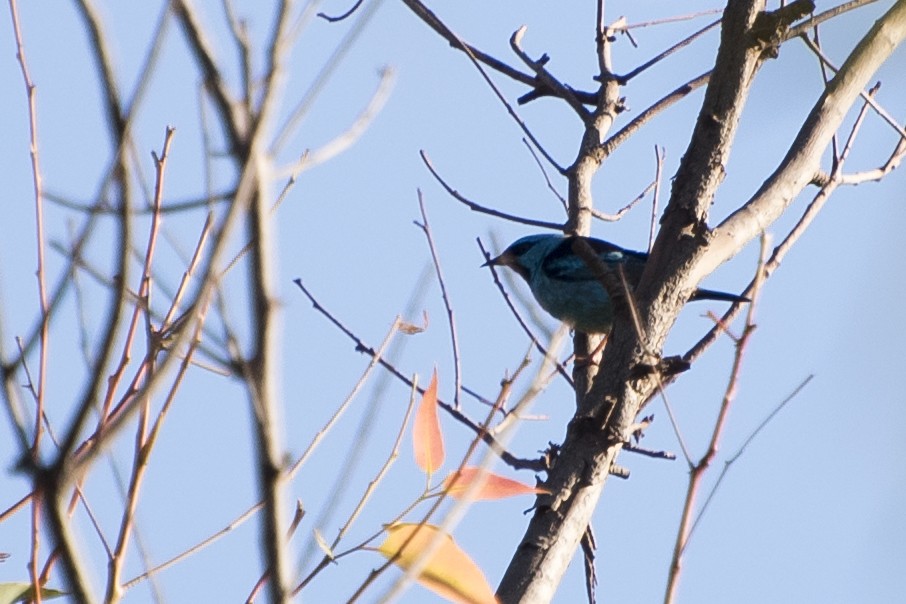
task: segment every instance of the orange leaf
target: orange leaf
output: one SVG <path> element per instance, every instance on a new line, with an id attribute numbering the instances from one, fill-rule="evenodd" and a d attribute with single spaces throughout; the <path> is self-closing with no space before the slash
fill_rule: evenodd
<path id="1" fill-rule="evenodd" d="M 421 559 L 423 555 L 437 537 L 439 545 L 433 552 L 417 578 L 420 584 L 453 602 L 460 604 L 497 604 L 497 600 L 481 569 L 458 547 L 450 536 L 446 534 L 438 536 L 439 530 L 436 526 L 408 523 L 397 523 L 387 528 L 388 537 L 378 548 L 379 552 L 401 568 L 408 569 Z"/>
<path id="2" fill-rule="evenodd" d="M 473 494 L 473 500 L 491 500 L 526 494 L 538 494 L 547 493 L 551 491 L 541 488 L 535 487 L 474 467 L 465 467 L 458 473 L 452 473 L 444 480 L 443 489 L 451 496 L 457 498 L 464 496 L 467 490 L 474 482 L 481 482 L 481 484 Z"/>
<path id="3" fill-rule="evenodd" d="M 413 432 L 414 457 L 416 462 L 423 471 L 430 475 L 444 463 L 444 445 L 437 410 L 437 372 L 435 368 L 430 384 L 424 394 L 416 413 Z"/>

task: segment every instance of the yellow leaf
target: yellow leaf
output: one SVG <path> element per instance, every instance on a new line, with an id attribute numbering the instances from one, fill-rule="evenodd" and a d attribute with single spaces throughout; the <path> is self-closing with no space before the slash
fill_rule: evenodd
<path id="1" fill-rule="evenodd" d="M 423 471 L 430 475 L 444 463 L 444 445 L 437 410 L 437 373 L 435 369 L 430 383 L 423 396 L 416 413 L 413 431 L 413 440 L 415 461 Z"/>
<path id="2" fill-rule="evenodd" d="M 451 496 L 457 498 L 464 496 L 467 490 L 474 482 L 481 482 L 481 484 L 473 494 L 473 500 L 491 500 L 526 494 L 536 494 L 547 493 L 551 491 L 541 488 L 535 487 L 489 472 L 484 472 L 478 467 L 466 467 L 457 473 L 452 473 L 444 480 L 443 489 Z"/>
<path id="3" fill-rule="evenodd" d="M 498 604 L 497 600 L 481 569 L 458 547 L 450 536 L 446 534 L 438 536 L 439 530 L 436 526 L 410 523 L 397 523 L 387 528 L 388 537 L 378 548 L 379 552 L 401 568 L 408 569 L 421 559 L 423 554 L 436 538 L 440 541 L 439 545 L 434 551 L 416 579 L 420 584 L 447 599 L 458 604 Z"/>

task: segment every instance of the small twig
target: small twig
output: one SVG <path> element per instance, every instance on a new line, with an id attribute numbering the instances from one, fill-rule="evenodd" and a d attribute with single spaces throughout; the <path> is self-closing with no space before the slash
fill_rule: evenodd
<path id="1" fill-rule="evenodd" d="M 598 147 L 598 151 L 602 157 L 608 156 L 618 147 L 627 140 L 645 124 L 658 114 L 685 97 L 698 88 L 706 84 L 710 80 L 711 70 L 678 87 L 647 108 L 631 121 L 605 141 Z"/>
<path id="2" fill-rule="evenodd" d="M 661 187 L 663 166 L 665 158 L 665 151 L 662 147 L 660 150 L 656 144 L 655 149 L 656 166 L 655 189 L 652 204 L 652 208 L 649 232 L 649 238 L 647 250 L 650 253 L 654 243 L 656 233 L 657 219 Z"/>
<path id="3" fill-rule="evenodd" d="M 90 204 L 73 200 L 59 193 L 51 191 L 44 191 L 44 199 L 58 206 L 81 213 L 91 215 L 122 215 L 122 209 L 112 207 L 101 201 Z M 180 201 L 170 201 L 159 209 L 160 214 L 178 213 L 206 208 L 213 202 L 222 203 L 231 200 L 235 195 L 235 189 L 205 196 L 201 198 L 193 198 Z M 155 210 L 149 207 L 130 209 L 129 216 L 151 215 Z"/>
<path id="4" fill-rule="evenodd" d="M 269 150 L 271 154 L 276 156 L 289 141 L 299 125 L 307 114 L 331 77 L 337 72 L 338 67 L 349 51 L 353 49 L 357 40 L 382 3 L 378 0 L 370 3 L 365 7 L 354 24 L 336 46 L 334 50 L 321 67 L 305 93 L 284 121 L 276 129 L 276 134 Z M 310 3 L 309 7 L 312 11 L 318 3 Z"/>
<path id="5" fill-rule="evenodd" d="M 426 166 L 434 177 L 439 183 L 450 195 L 473 211 L 479 212 L 514 222 L 523 224 L 562 231 L 564 226 L 562 223 L 556 223 L 531 219 L 509 214 L 480 205 L 466 198 L 446 183 L 433 166 L 425 151 L 423 149 L 420 153 L 422 159 Z"/>
<path id="6" fill-rule="evenodd" d="M 614 222 L 618 221 L 639 202 L 643 199 L 651 189 L 655 187 L 655 182 L 652 182 L 638 195 L 626 205 L 613 214 L 609 214 L 592 207 L 590 210 L 593 217 L 606 222 Z"/>
<path id="7" fill-rule="evenodd" d="M 703 11 L 649 21 L 623 25 L 618 27 L 612 27 L 616 31 L 628 31 L 633 29 L 637 29 L 690 20 L 700 17 L 721 13 L 723 9 L 712 9 Z"/>
<path id="8" fill-rule="evenodd" d="M 671 604 L 674 600 L 681 571 L 682 555 L 691 537 L 690 522 L 695 504 L 704 476 L 717 454 L 718 446 L 727 423 L 730 409 L 735 398 L 743 360 L 750 338 L 755 329 L 754 317 L 758 298 L 764 279 L 764 268 L 767 254 L 768 238 L 763 235 L 761 243 L 761 251 L 754 281 L 752 300 L 749 305 L 746 324 L 741 337 L 737 340 L 729 380 L 722 399 L 718 416 L 715 421 L 707 451 L 694 465 L 689 459 L 690 470 L 684 506 L 675 542 L 665 595 L 665 604 Z"/>
<path id="9" fill-rule="evenodd" d="M 246 112 L 252 113 L 252 79 L 253 73 L 252 68 L 251 47 L 247 25 L 245 21 L 238 18 L 232 0 L 222 0 L 222 5 L 231 34 L 239 55 L 241 86 L 243 93 L 243 101 Z"/>
<path id="10" fill-rule="evenodd" d="M 689 530 L 690 537 L 694 532 L 707 510 L 729 470 L 731 465 L 737 461 L 757 436 L 776 416 L 786 405 L 799 395 L 815 376 L 810 374 L 778 405 L 765 418 L 745 440 L 741 446 L 729 457 L 716 480 L 712 488 L 705 499 L 699 512 L 692 524 Z"/>
<path id="11" fill-rule="evenodd" d="M 567 169 L 559 164 L 544 148 L 512 106 L 507 100 L 505 96 L 490 77 L 487 72 L 467 45 L 461 41 L 458 35 L 444 25 L 447 32 L 451 36 L 458 42 L 460 48 L 464 51 L 487 84 L 512 118 L 532 143 L 550 164 L 562 174 L 567 174 Z M 404 0 L 405 3 L 411 7 L 413 0 Z"/>
<path id="12" fill-rule="evenodd" d="M 692 466 L 692 455 L 686 442 L 671 404 L 666 389 L 662 383 L 659 383 L 658 391 L 664 403 L 665 410 L 667 411 L 668 418 L 675 435 L 684 459 L 688 465 Z"/>
<path id="13" fill-rule="evenodd" d="M 111 558 L 108 582 L 108 601 L 119 600 L 127 586 L 120 584 L 120 578 L 125 560 L 125 549 L 133 529 L 134 515 L 142 482 L 148 467 L 150 455 L 158 439 L 163 423 L 190 366 L 192 357 L 200 340 L 204 319 L 204 313 L 196 323 L 192 344 L 182 361 L 161 408 L 158 412 L 156 418 L 147 435 L 143 429 L 139 431 L 139 437 L 137 438 L 133 471 L 128 490 L 127 505 L 122 518 L 119 536 L 115 552 Z"/>
<path id="14" fill-rule="evenodd" d="M 835 167 L 839 155 L 838 148 L 838 132 L 835 131 L 831 140 L 831 154 Z M 825 90 L 827 87 L 831 78 L 831 77 L 828 73 L 827 65 L 819 58 L 818 62 Z M 813 30 L 815 48 L 820 48 L 819 28 L 817 26 Z"/>
<path id="15" fill-rule="evenodd" d="M 449 534 L 472 502 L 480 484 L 475 482 L 461 494 L 442 520 L 436 527 L 436 534 L 419 552 L 419 559 L 405 569 L 405 574 L 388 589 L 380 601 L 390 601 L 418 576 L 440 544 L 445 534 Z M 468 446 L 454 474 L 455 478 L 435 500 L 430 508 L 422 517 L 419 524 L 424 526 L 440 507 L 450 492 L 455 486 L 457 479 L 477 449 L 482 437 L 488 433 L 489 427 L 497 412 L 508 397 L 512 382 L 504 381 L 494 406 L 490 409 L 481 425 L 481 432 Z M 526 392 L 515 406 L 513 410 L 522 409 L 546 387 L 553 375 L 548 366 L 557 364 L 557 360 L 548 354 L 544 359 L 534 379 Z M 378 572 L 370 576 L 350 601 L 354 601 L 376 574 L 388 567 L 394 560 L 390 559 Z M 565 329 L 561 329 L 554 337 L 550 346 L 552 350 L 558 351 Z M 488 470 L 493 458 L 486 452 L 483 460 L 477 466 L 483 470 Z M 401 552 L 411 540 L 414 534 L 400 545 Z M 504 433 L 500 436 L 504 438 L 508 435 Z"/>
<path id="16" fill-rule="evenodd" d="M 222 117 L 224 131 L 230 149 L 242 149 L 243 137 L 237 126 L 245 121 L 239 116 L 239 107 L 232 104 L 232 96 L 215 58 L 213 49 L 194 6 L 184 0 L 174 0 L 171 9 L 184 32 L 189 46 L 204 77 L 205 85 Z"/>
<path id="17" fill-rule="evenodd" d="M 429 220 L 427 216 L 422 193 L 420 189 L 417 191 L 419 207 L 423 222 L 414 222 L 420 228 L 426 237 L 447 315 L 454 365 L 454 405 L 458 410 L 461 406 L 460 399 L 460 394 L 462 387 L 461 362 L 459 346 L 454 313 L 445 282 L 436 248 L 430 228 Z"/>
<path id="18" fill-rule="evenodd" d="M 895 130 L 900 137 L 906 138 L 906 129 L 878 103 L 868 91 L 862 90 L 859 94 L 872 108 L 891 128 Z M 800 35 L 800 39 L 816 54 L 823 63 L 836 73 L 839 69 L 828 59 L 817 45 L 805 35 Z"/>
<path id="19" fill-rule="evenodd" d="M 562 83 L 551 74 L 545 67 L 547 60 L 546 56 L 537 61 L 531 59 L 522 48 L 522 39 L 527 29 L 524 24 L 510 36 L 510 46 L 513 51 L 535 74 L 541 85 L 554 91 L 555 95 L 564 99 L 584 123 L 591 117 L 591 113 L 577 97 L 570 88 Z"/>
<path id="20" fill-rule="evenodd" d="M 21 32 L 16 0 L 10 0 L 9 5 L 16 46 L 16 54 L 20 68 L 28 107 L 29 135 L 29 153 L 31 165 L 37 253 L 36 277 L 37 275 L 40 318 L 39 354 L 38 380 L 36 390 L 36 405 L 31 446 L 28 452 L 36 464 L 40 458 L 40 448 L 43 425 L 47 364 L 49 340 L 49 324 L 50 314 L 46 284 L 45 261 L 45 231 L 42 192 L 42 177 L 38 144 L 36 95 L 37 89 L 31 78 Z M 36 602 L 41 603 L 41 589 L 38 562 L 41 528 L 41 513 L 42 497 L 39 490 L 39 496 L 32 501 L 30 554 L 29 571 Z M 70 577 L 78 594 L 82 591 L 84 576 Z"/>
<path id="21" fill-rule="evenodd" d="M 357 0 L 353 5 L 353 6 L 343 13 L 337 16 L 330 16 L 323 12 L 317 13 L 317 16 L 327 21 L 332 23 L 337 22 L 344 20 L 353 14 L 362 4 L 365 0 Z"/>
<path id="22" fill-rule="evenodd" d="M 112 550 L 101 528 L 100 523 L 93 509 L 89 504 L 81 488 L 76 485 L 76 495 L 82 503 L 91 524 L 108 557 L 112 557 Z M 22 366 L 26 379 L 25 387 L 36 401 L 37 393 L 29 367 L 25 359 L 21 338 L 17 337 L 16 342 L 20 352 L 23 356 Z M 33 492 L 29 494 L 0 515 L 0 523 L 33 499 Z M 59 449 L 59 441 L 45 411 L 43 418 L 43 422 L 48 435 L 55 446 Z M 59 556 L 57 547 L 49 557 L 42 575 L 39 579 L 39 584 L 43 586 L 46 582 L 45 576 L 53 563 Z"/>
<path id="23" fill-rule="evenodd" d="M 589 604 L 596 604 L 596 597 L 597 577 L 595 567 L 595 553 L 597 549 L 597 543 L 594 534 L 593 527 L 589 523 L 580 541 L 583 552 L 583 559 L 585 575 L 586 596 Z"/>
<path id="24" fill-rule="evenodd" d="M 801 35 L 824 22 L 836 17 L 844 13 L 878 1 L 876 0 L 853 0 L 834 7 L 816 15 L 801 23 L 789 29 L 784 36 L 784 40 L 788 40 Z"/>
<path id="25" fill-rule="evenodd" d="M 557 191 L 549 177 L 535 150 L 524 136 L 521 140 L 532 156 L 535 162 L 542 174 L 548 188 L 561 203 L 565 211 L 568 209 L 568 201 Z"/>
<path id="26" fill-rule="evenodd" d="M 629 442 L 623 443 L 623 450 L 629 452 L 656 459 L 676 460 L 676 454 L 669 451 L 658 450 L 654 450 L 638 446 Z"/>
<path id="27" fill-rule="evenodd" d="M 621 84 L 625 84 L 635 77 L 664 59 L 677 52 L 690 44 L 699 37 L 716 27 L 721 23 L 720 18 L 702 28 L 644 63 L 643 64 L 627 73 L 617 77 Z"/>
<path id="28" fill-rule="evenodd" d="M 123 584 L 122 588 L 126 590 L 130 589 L 145 580 L 178 563 L 211 544 L 240 526 L 247 520 L 263 507 L 263 503 L 259 503 L 248 510 L 241 516 L 235 519 L 218 531 L 196 545 L 149 570 L 131 579 Z"/>
<path id="29" fill-rule="evenodd" d="M 457 36 L 430 10 L 419 0 L 403 0 L 403 2 L 410 10 L 450 44 L 450 46 L 465 53 L 476 60 L 480 61 L 495 70 L 526 86 L 535 87 L 536 83 L 535 79 L 532 75 L 524 73 L 464 42 Z"/>

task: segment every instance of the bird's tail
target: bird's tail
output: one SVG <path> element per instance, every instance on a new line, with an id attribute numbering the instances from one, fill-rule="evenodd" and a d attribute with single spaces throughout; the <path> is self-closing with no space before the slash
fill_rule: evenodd
<path id="1" fill-rule="evenodd" d="M 751 302 L 750 298 L 729 293 L 705 289 L 697 289 L 690 298 L 690 300 L 714 300 L 732 302 Z"/>

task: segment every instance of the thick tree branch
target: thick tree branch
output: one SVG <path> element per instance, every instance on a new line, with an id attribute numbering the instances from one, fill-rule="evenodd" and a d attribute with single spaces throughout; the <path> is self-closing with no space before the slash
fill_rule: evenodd
<path id="1" fill-rule="evenodd" d="M 899 0 L 871 29 L 853 51 L 817 101 L 780 165 L 746 204 L 728 217 L 713 233 L 707 254 L 690 277 L 693 284 L 732 256 L 776 220 L 819 171 L 821 157 L 834 134 L 840 126 L 848 111 L 879 68 L 906 38 L 906 1 Z"/>

